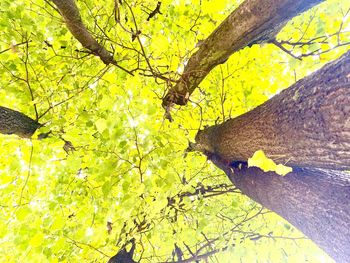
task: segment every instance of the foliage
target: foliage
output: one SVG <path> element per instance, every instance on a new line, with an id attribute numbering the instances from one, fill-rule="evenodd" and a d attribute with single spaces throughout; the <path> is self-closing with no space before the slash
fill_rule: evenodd
<path id="1" fill-rule="evenodd" d="M 292 172 L 292 168 L 284 165 L 282 164 L 276 164 L 272 159 L 268 158 L 262 150 L 259 150 L 254 153 L 252 157 L 248 159 L 248 166 L 251 167 L 253 166 L 261 168 L 264 172 L 272 171 L 278 174 L 283 176 L 289 173 L 290 172 Z"/>
<path id="2" fill-rule="evenodd" d="M 203 157 L 193 153 L 184 154 L 186 147 L 199 128 L 237 116 L 257 106 L 272 96 L 341 54 L 349 47 L 345 45 L 350 39 L 349 2 L 338 0 L 330 0 L 290 22 L 278 36 L 278 42 L 289 50 L 291 55 L 272 44 L 246 48 L 235 54 L 224 64 L 214 69 L 202 84 L 189 105 L 173 112 L 174 122 L 164 120 L 161 99 L 172 80 L 177 78 L 198 41 L 205 38 L 241 1 L 215 0 L 189 0 L 162 1 L 161 12 L 147 22 L 148 15 L 157 6 L 157 1 L 122 1 L 119 7 L 121 25 L 114 19 L 115 1 L 78 0 L 79 9 L 84 22 L 92 33 L 108 50 L 113 51 L 115 59 L 124 67 L 134 71 L 134 77 L 112 66 L 106 66 L 96 57 L 89 55 L 71 35 L 51 2 L 42 0 L 22 1 L 3 0 L 0 4 L 0 40 L 1 83 L 0 96 L 3 106 L 18 110 L 47 125 L 37 133 L 52 131 L 52 136 L 43 140 L 27 140 L 1 135 L 0 179 L 1 207 L 0 223 L 1 259 L 10 262 L 105 262 L 131 239 L 136 238 L 135 259 L 144 262 L 172 261 L 179 259 L 172 255 L 176 244 L 188 259 L 195 253 L 200 255 L 217 250 L 222 252 L 209 257 L 214 262 L 254 261 L 258 257 L 260 262 L 276 262 L 331 261 L 320 250 L 285 221 L 240 194 L 221 171 L 217 170 Z M 130 27 L 135 32 L 142 31 L 133 42 Z"/>

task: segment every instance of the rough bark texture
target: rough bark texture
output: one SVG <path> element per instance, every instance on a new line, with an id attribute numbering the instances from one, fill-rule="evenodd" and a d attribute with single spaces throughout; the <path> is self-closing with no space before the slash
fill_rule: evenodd
<path id="1" fill-rule="evenodd" d="M 108 51 L 100 44 L 96 40 L 91 34 L 86 27 L 82 21 L 79 10 L 74 0 L 52 0 L 57 7 L 65 21 L 66 24 L 69 30 L 76 39 L 86 48 L 96 55 L 107 65 L 112 64 L 125 71 L 132 75 L 134 75 L 126 69 L 117 64 L 112 54 Z"/>
<path id="2" fill-rule="evenodd" d="M 216 154 L 228 161 L 246 161 L 256 151 L 261 149 L 276 162 L 299 167 L 314 167 L 345 170 L 350 168 L 350 50 L 339 59 L 325 66 L 313 74 L 301 80 L 263 104 L 253 110 L 234 119 L 229 120 L 222 124 L 210 127 L 198 133 L 196 137 L 197 146 L 204 152 Z"/>
<path id="3" fill-rule="evenodd" d="M 283 177 L 271 172 L 265 173 L 257 167 L 247 168 L 244 164 L 240 169 L 223 163 L 221 160 L 213 156 L 212 159 L 215 164 L 224 170 L 234 184 L 245 194 L 257 202 L 280 215 L 301 231 L 338 262 L 349 262 L 350 254 L 350 174 L 345 172 L 319 169 L 302 168 L 297 169 Z"/>
<path id="4" fill-rule="evenodd" d="M 38 122 L 25 115 L 24 114 L 14 110 L 4 107 L 0 106 L 0 133 L 5 134 L 15 134 L 23 138 L 30 138 L 36 130 L 37 129 L 41 126 Z"/>
<path id="5" fill-rule="evenodd" d="M 283 217 L 300 230 L 323 249 L 338 262 L 348 262 L 350 255 L 350 174 L 338 170 L 350 170 L 350 51 L 335 61 L 328 64 L 318 71 L 295 84 L 253 110 L 234 119 L 229 120 L 225 123 L 207 128 L 197 134 L 195 147 L 206 154 L 219 167 L 224 170 L 234 184 L 245 194 Z M 258 168 L 247 168 L 246 163 L 247 159 L 252 156 L 255 151 L 261 149 L 276 162 L 293 166 L 293 172 L 284 177 L 271 173 L 265 173 Z M 319 168 L 327 168 L 336 170 L 329 170 Z"/>
<path id="6" fill-rule="evenodd" d="M 201 45 L 198 51 L 191 56 L 178 83 L 170 90 L 163 100 L 163 107 L 167 107 L 174 103 L 180 105 L 185 105 L 190 95 L 211 70 L 216 66 L 226 61 L 231 54 L 247 46 L 259 43 L 267 42 L 275 38 L 276 35 L 290 19 L 318 4 L 324 0 L 246 0 L 224 20 L 221 24 Z"/>

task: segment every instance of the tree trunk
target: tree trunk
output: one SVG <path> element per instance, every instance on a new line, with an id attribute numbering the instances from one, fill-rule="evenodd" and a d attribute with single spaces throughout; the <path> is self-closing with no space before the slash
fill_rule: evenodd
<path id="1" fill-rule="evenodd" d="M 301 231 L 314 242 L 338 262 L 349 262 L 350 254 L 350 174 L 344 172 L 319 169 L 303 168 L 297 169 L 283 177 L 272 172 L 266 173 L 255 167 L 247 168 L 244 164 L 240 169 L 226 164 L 215 156 L 212 157 L 213 162 L 226 172 L 233 184 L 240 189 L 245 194 L 257 202 L 280 215 Z"/>
<path id="2" fill-rule="evenodd" d="M 313 74 L 301 80 L 263 104 L 253 110 L 234 119 L 229 120 L 222 124 L 210 127 L 203 131 L 199 131 L 196 137 L 197 146 L 201 151 L 214 154 L 227 161 L 246 161 L 256 150 L 263 150 L 265 154 L 276 162 L 298 167 L 314 167 L 343 170 L 350 169 L 350 50 L 339 59 L 325 66 Z"/>
<path id="3" fill-rule="evenodd" d="M 350 174 L 336 170 L 350 170 L 350 51 L 335 61 L 328 64 L 313 74 L 301 80 L 263 104 L 253 110 L 234 119 L 229 120 L 222 124 L 207 128 L 197 133 L 195 148 L 205 153 L 218 166 L 225 171 L 235 185 L 245 194 L 283 217 L 303 232 L 338 262 L 347 262 L 350 257 Z M 260 148 L 276 162 L 293 166 L 293 172 L 283 177 L 271 172 L 266 174 L 258 168 L 246 168 L 246 161 Z M 315 169 L 315 167 L 333 169 L 335 170 Z"/>
<path id="4" fill-rule="evenodd" d="M 181 78 L 175 86 L 171 88 L 163 100 L 163 107 L 168 107 L 172 104 L 185 105 L 188 100 L 190 95 L 211 70 L 216 66 L 225 62 L 231 54 L 245 47 L 255 44 L 267 42 L 273 40 L 277 34 L 290 19 L 322 2 L 324 0 L 246 0 L 224 20 L 221 24 L 201 45 L 198 51 L 191 56 L 185 68 Z"/>
<path id="5" fill-rule="evenodd" d="M 41 125 L 41 124 L 20 112 L 4 107 L 0 106 L 0 133 L 5 134 L 15 134 L 23 138 L 30 138 L 34 133 Z"/>

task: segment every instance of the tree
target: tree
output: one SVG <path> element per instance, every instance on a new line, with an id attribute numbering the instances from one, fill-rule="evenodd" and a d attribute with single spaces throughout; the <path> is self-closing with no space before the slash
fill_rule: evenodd
<path id="1" fill-rule="evenodd" d="M 243 115 L 219 125 L 213 126 L 199 132 L 196 138 L 197 143 L 196 147 L 213 159 L 215 163 L 225 171 L 233 183 L 246 194 L 258 202 L 281 215 L 303 232 L 327 252 L 338 262 L 346 262 L 350 255 L 349 247 L 350 237 L 349 226 L 350 204 L 346 201 L 350 193 L 350 177 L 348 173 L 331 170 L 314 170 L 313 167 L 343 170 L 349 170 L 350 166 L 348 146 L 350 141 L 349 133 L 350 129 L 350 87 L 347 80 L 350 72 L 350 52 L 347 52 L 343 57 L 293 85 L 262 105 Z M 245 162 L 259 148 L 276 161 L 293 166 L 295 171 L 283 178 L 273 173 L 265 173 L 261 170 L 256 168 L 248 168 L 244 163 L 242 168 L 232 167 L 232 162 L 237 161 Z"/>
<path id="2" fill-rule="evenodd" d="M 241 155 L 225 155 L 225 148 L 220 140 L 205 139 L 214 130 L 225 136 L 234 134 L 219 127 L 235 125 L 240 120 L 246 121 L 245 131 L 254 131 L 246 116 L 259 115 L 264 121 L 270 117 L 260 109 L 280 109 L 280 117 L 293 116 L 293 110 L 299 109 L 309 113 L 307 103 L 293 109 L 293 101 L 286 105 L 277 98 L 305 98 L 314 106 L 301 82 L 321 97 L 321 90 L 313 89 L 319 79 L 315 75 L 293 84 L 348 50 L 349 5 L 343 1 L 332 0 L 318 6 L 319 1 L 261 1 L 249 0 L 244 2 L 206 1 L 52 1 L 14 2 L 2 1 L 0 57 L 1 67 L 1 131 L 0 183 L 1 201 L 0 236 L 3 241 L 0 250 L 1 257 L 6 261 L 49 262 L 101 262 L 127 260 L 131 262 L 190 262 L 204 260 L 224 262 L 251 261 L 258 257 L 263 261 L 331 260 L 293 227 L 268 209 L 280 214 L 301 230 L 334 258 L 341 261 L 346 253 L 347 231 L 327 238 L 320 236 L 314 225 L 322 224 L 321 230 L 327 233 L 345 228 L 340 222 L 346 222 L 348 207 L 341 199 L 348 191 L 347 174 L 341 171 L 349 166 L 347 153 L 337 157 L 347 142 L 347 123 L 331 119 L 324 122 L 334 124 L 335 133 L 325 129 L 311 141 L 322 148 L 328 138 L 336 135 L 339 140 L 321 161 L 316 157 L 302 158 L 294 152 L 293 143 L 301 138 L 289 131 L 284 151 L 295 159 L 286 162 L 294 167 L 293 172 L 284 177 L 245 166 L 246 159 L 257 150 L 263 150 L 277 162 L 288 160 L 274 158 L 268 150 L 279 144 L 263 133 L 260 148 L 248 143 L 248 136 L 240 137 L 250 148 Z M 322 112 L 326 114 L 329 109 L 337 110 L 335 116 L 347 111 L 347 55 L 320 71 L 345 85 L 329 85 L 327 90 L 345 98 L 334 105 L 332 96 L 326 97 L 329 104 Z M 207 61 L 204 69 L 192 63 L 204 61 L 217 35 L 233 16 L 243 27 L 235 27 L 235 38 L 216 39 L 223 49 L 213 48 L 220 54 Z M 187 75 L 190 69 L 201 69 L 206 74 L 186 79 L 192 95 L 185 93 L 186 107 L 170 112 L 174 100 L 168 100 Z M 205 129 L 198 134 L 195 148 L 201 150 L 226 173 L 210 164 L 204 156 L 184 150 L 199 128 L 221 122 L 225 124 Z M 279 136 L 275 126 L 260 122 L 264 130 Z M 341 65 L 338 75 L 327 74 L 326 68 Z M 293 86 L 260 107 L 253 109 L 288 86 Z M 171 124 L 165 120 L 160 105 L 161 100 L 167 111 L 165 117 L 174 120 Z M 308 190 L 314 195 L 298 195 L 293 189 Z M 247 16 L 247 7 L 252 7 L 255 16 Z M 304 207 L 313 200 L 323 205 Z M 267 209 L 246 197 L 242 193 L 263 204 Z M 245 34 L 244 28 L 250 28 L 253 34 Z M 339 243 L 339 251 L 334 250 L 335 241 Z M 308 114 L 307 119 L 312 120 L 316 115 Z M 303 12 L 302 17 L 291 18 Z M 225 121 L 249 111 L 240 117 Z M 300 97 L 294 92 L 300 89 Z"/>
<path id="3" fill-rule="evenodd" d="M 311 75 L 299 81 L 292 86 L 253 110 L 234 119 L 229 120 L 222 124 L 213 126 L 199 132 L 196 139 L 200 149 L 210 154 L 218 154 L 223 160 L 234 161 L 247 161 L 257 150 L 263 150 L 275 161 L 297 167 L 314 167 L 343 170 L 350 170 L 350 153 L 348 149 L 350 138 L 350 86 L 348 82 L 348 78 L 350 71 L 350 51 L 336 61 L 325 66 Z"/>
<path id="4" fill-rule="evenodd" d="M 221 162 L 215 162 L 223 169 L 225 169 L 227 174 L 235 185 L 244 193 L 261 204 L 282 216 L 305 234 L 329 254 L 337 262 L 346 262 L 349 255 L 349 232 L 348 228 L 349 216 L 349 204 L 345 201 L 349 193 L 349 174 L 344 172 L 318 169 L 295 168 L 294 171 L 282 177 L 272 172 L 264 172 L 258 168 L 248 168 L 244 166 L 240 169 L 228 166 L 223 166 Z"/>

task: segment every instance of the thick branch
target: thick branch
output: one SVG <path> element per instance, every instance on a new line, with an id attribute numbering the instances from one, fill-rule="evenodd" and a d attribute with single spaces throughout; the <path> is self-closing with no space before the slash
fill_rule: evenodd
<path id="1" fill-rule="evenodd" d="M 185 67 L 183 75 L 176 85 L 170 90 L 163 100 L 163 107 L 168 107 L 172 104 L 185 105 L 190 95 L 211 70 L 216 66 L 225 62 L 231 54 L 243 48 L 254 44 L 267 42 L 272 40 L 287 22 L 292 18 L 318 4 L 324 0 L 246 0 L 224 20 L 221 24 L 201 45 L 198 51 L 193 54 Z"/>
<path id="2" fill-rule="evenodd" d="M 291 166 L 304 167 L 314 167 L 345 170 L 350 168 L 350 50 L 339 59 L 325 66 L 313 74 L 301 80 L 263 104 L 253 110 L 238 117 L 208 128 L 198 133 L 196 139 L 198 148 L 204 152 L 215 154 L 228 161 L 246 161 L 256 151 L 262 149 L 270 158 L 279 163 L 286 163 Z"/>
<path id="3" fill-rule="evenodd" d="M 257 167 L 247 168 L 244 164 L 241 169 L 226 164 L 214 156 L 211 158 L 215 164 L 224 170 L 234 184 L 245 194 L 259 203 L 280 215 L 300 230 L 313 241 L 338 262 L 348 262 L 350 255 L 350 204 L 348 201 L 350 197 L 350 174 L 344 172 L 321 169 L 313 169 L 307 168 L 301 169 L 297 169 L 283 177 L 271 172 L 265 173 Z"/>
<path id="4" fill-rule="evenodd" d="M 96 40 L 87 29 L 82 20 L 77 6 L 74 0 L 52 0 L 59 10 L 69 30 L 76 39 L 86 48 L 96 55 L 107 65 L 112 64 L 132 75 L 134 75 L 131 72 L 120 66 L 117 63 L 113 57 L 113 55 L 102 46 Z"/>
<path id="5" fill-rule="evenodd" d="M 0 106 L 0 133 L 5 134 L 15 134 L 23 138 L 30 138 L 34 133 L 41 125 L 36 121 L 25 115 L 24 114 L 14 110 Z"/>

